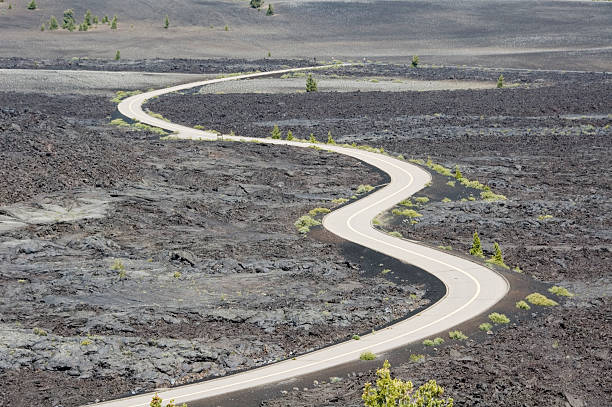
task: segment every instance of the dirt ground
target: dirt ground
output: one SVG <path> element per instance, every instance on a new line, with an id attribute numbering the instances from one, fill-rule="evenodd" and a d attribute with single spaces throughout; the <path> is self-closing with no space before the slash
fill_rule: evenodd
<path id="1" fill-rule="evenodd" d="M 525 312 L 532 315 L 483 339 L 447 344 L 427 356 L 423 362 L 402 364 L 393 369 L 398 376 L 420 383 L 430 378 L 437 379 L 460 406 L 516 405 L 595 406 L 611 404 L 612 394 L 604 383 L 610 382 L 610 337 L 611 255 L 612 195 L 607 174 L 610 163 L 612 112 L 610 76 L 598 74 L 567 74 L 517 73 L 503 72 L 508 81 L 522 84 L 509 89 L 385 93 L 381 92 L 239 95 L 170 95 L 151 102 L 148 107 L 178 123 L 197 124 L 242 135 L 267 137 L 274 124 L 302 138 L 313 132 L 323 141 L 330 130 L 338 142 L 369 144 L 409 158 L 431 160 L 454 170 L 456 164 L 466 178 L 480 180 L 496 193 L 505 195 L 508 199 L 491 202 L 479 198 L 479 191 L 446 184 L 455 178 L 437 175 L 432 186 L 419 193 L 430 200 L 414 208 L 422 215 L 415 224 L 390 213 L 381 214 L 382 228 L 466 255 L 471 244 L 473 231 L 478 230 L 487 257 L 491 255 L 494 241 L 501 245 L 505 262 L 533 279 L 566 287 L 577 295 L 548 313 L 536 307 Z M 373 379 L 373 371 L 368 369 L 335 384 L 318 384 L 308 390 L 291 390 L 263 403 L 272 406 L 359 406 L 363 382 Z M 459 73 L 467 79 L 500 73 L 486 72 L 474 75 Z"/>
<path id="2" fill-rule="evenodd" d="M 169 3 L 146 0 L 110 0 L 103 2 L 88 0 L 40 1 L 38 10 L 26 10 L 29 0 L 14 0 L 10 11 L 7 2 L 0 3 L 0 24 L 2 28 L 2 46 L 0 56 L 35 58 L 99 58 L 113 60 L 118 49 L 126 59 L 159 58 L 264 58 L 270 55 L 275 58 L 322 59 L 374 59 L 405 62 L 417 54 L 424 64 L 447 64 L 611 71 L 612 33 L 610 26 L 612 7 L 608 2 L 577 1 L 471 0 L 452 2 L 441 0 L 415 1 L 303 1 L 293 0 L 273 2 L 275 16 L 265 16 L 266 4 L 260 12 L 250 8 L 247 1 L 219 0 L 181 0 Z M 50 31 L 40 31 L 41 24 L 48 23 L 51 14 L 62 21 L 63 10 L 73 8 L 78 25 L 89 8 L 95 16 L 118 16 L 118 30 L 99 24 L 86 32 Z M 170 27 L 163 29 L 164 15 L 169 15 Z"/>

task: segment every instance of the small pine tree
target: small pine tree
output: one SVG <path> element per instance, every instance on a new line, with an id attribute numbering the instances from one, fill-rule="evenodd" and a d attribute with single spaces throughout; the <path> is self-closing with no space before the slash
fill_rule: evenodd
<path id="1" fill-rule="evenodd" d="M 49 22 L 49 30 L 56 30 L 59 28 L 58 23 L 58 22 L 55 16 L 51 16 Z"/>
<path id="2" fill-rule="evenodd" d="M 88 26 L 84 21 L 81 25 L 80 23 L 78 30 L 81 31 L 86 31 L 88 30 Z"/>
<path id="3" fill-rule="evenodd" d="M 262 4 L 262 0 L 250 0 L 250 6 L 253 8 L 258 9 L 260 8 Z"/>
<path id="4" fill-rule="evenodd" d="M 459 179 L 463 178 L 462 174 L 457 164 L 455 167 L 455 172 L 454 177 L 459 180 Z"/>
<path id="5" fill-rule="evenodd" d="M 294 140 L 294 138 L 291 130 L 290 129 L 287 133 L 286 140 L 290 141 Z"/>
<path id="6" fill-rule="evenodd" d="M 332 136 L 332 135 L 331 131 L 328 131 L 328 135 L 327 144 L 335 144 L 335 142 Z"/>
<path id="7" fill-rule="evenodd" d="M 109 21 L 109 20 L 108 16 L 105 15 L 102 19 L 101 23 L 102 22 L 104 24 L 108 23 Z"/>
<path id="8" fill-rule="evenodd" d="M 111 29 L 117 29 L 117 16 L 115 15 L 112 20 L 111 25 Z"/>
<path id="9" fill-rule="evenodd" d="M 92 24 L 92 14 L 90 10 L 87 10 L 85 15 L 84 18 L 84 24 L 88 25 L 86 26 L 91 26 Z"/>
<path id="10" fill-rule="evenodd" d="M 74 12 L 72 9 L 68 9 L 64 11 L 63 16 L 63 21 L 62 28 L 70 30 L 70 28 L 74 29 L 75 21 L 74 16 Z"/>
<path id="11" fill-rule="evenodd" d="M 269 4 L 266 14 L 267 16 L 271 16 L 274 15 L 274 12 L 272 4 Z"/>
<path id="12" fill-rule="evenodd" d="M 33 10 L 37 9 L 37 5 L 35 1 L 36 0 L 33 0 L 28 4 L 27 9 L 32 10 Z"/>
<path id="13" fill-rule="evenodd" d="M 471 249 L 470 250 L 470 254 L 477 257 L 482 258 L 484 258 L 484 254 L 481 246 L 481 242 L 477 232 L 476 230 L 473 235 L 473 244 Z"/>
<path id="14" fill-rule="evenodd" d="M 271 133 L 272 140 L 273 139 L 281 139 L 282 134 L 277 125 L 275 125 Z"/>
<path id="15" fill-rule="evenodd" d="M 164 27 L 166 29 L 168 29 L 169 25 L 169 19 L 168 15 L 165 16 Z"/>
<path id="16" fill-rule="evenodd" d="M 487 262 L 495 264 L 501 266 L 505 268 L 510 268 L 504 262 L 502 252 L 500 247 L 498 243 L 494 242 L 494 253 L 493 255 Z"/>
<path id="17" fill-rule="evenodd" d="M 412 58 L 412 62 L 411 63 L 412 67 L 417 68 L 417 67 L 419 63 L 419 57 L 416 55 L 415 54 Z"/>
<path id="18" fill-rule="evenodd" d="M 119 60 L 121 58 L 120 53 L 120 51 L 118 50 L 116 51 L 115 60 Z"/>
<path id="19" fill-rule="evenodd" d="M 504 84 L 504 79 L 503 74 L 500 74 L 497 81 L 497 88 L 503 88 Z"/>
<path id="20" fill-rule="evenodd" d="M 224 26 L 224 31 L 227 31 L 225 32 L 229 31 L 229 26 L 227 25 Z"/>
<path id="21" fill-rule="evenodd" d="M 309 74 L 306 81 L 306 91 L 309 92 L 317 92 L 318 90 L 317 82 L 312 76 L 312 74 Z"/>
<path id="22" fill-rule="evenodd" d="M 98 16 L 94 16 L 93 19 L 93 23 L 97 25 L 99 22 L 99 18 Z"/>
<path id="23" fill-rule="evenodd" d="M 310 143 L 316 143 L 317 141 L 313 133 L 310 133 L 309 140 Z"/>

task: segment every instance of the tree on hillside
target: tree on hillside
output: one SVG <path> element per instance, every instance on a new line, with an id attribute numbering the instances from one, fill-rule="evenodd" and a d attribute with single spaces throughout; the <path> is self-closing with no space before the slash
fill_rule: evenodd
<path id="1" fill-rule="evenodd" d="M 33 0 L 28 4 L 27 9 L 32 10 L 33 10 L 37 9 L 37 5 L 35 1 L 36 0 Z"/>
<path id="2" fill-rule="evenodd" d="M 73 31 L 75 27 L 75 23 L 74 12 L 72 9 L 68 9 L 64 11 L 63 16 L 63 21 L 62 28 L 64 29 L 68 29 L 69 31 Z"/>
<path id="3" fill-rule="evenodd" d="M 412 67 L 417 68 L 417 67 L 419 63 L 419 57 L 416 55 L 415 54 L 412 58 L 412 62 L 411 63 Z"/>
<path id="4" fill-rule="evenodd" d="M 481 246 L 481 242 L 478 234 L 476 230 L 473 235 L 473 244 L 471 249 L 470 250 L 470 254 L 475 256 L 477 257 L 484 258 L 484 254 Z"/>
<path id="5" fill-rule="evenodd" d="M 49 22 L 49 30 L 57 30 L 59 27 L 58 22 L 55 16 L 51 16 Z"/>
<path id="6" fill-rule="evenodd" d="M 497 88 L 503 88 L 504 84 L 504 79 L 503 74 L 499 74 L 501 75 L 498 77 L 497 85 Z"/>
<path id="7" fill-rule="evenodd" d="M 115 15 L 112 20 L 111 25 L 111 29 L 115 29 L 116 31 L 117 27 L 117 16 Z"/>
<path id="8" fill-rule="evenodd" d="M 274 15 L 274 12 L 272 4 L 269 4 L 266 14 L 267 16 L 271 16 Z"/>
<path id="9" fill-rule="evenodd" d="M 312 76 L 312 74 L 309 74 L 306 81 L 306 91 L 309 92 L 317 92 L 318 90 L 317 82 L 316 81 Z"/>
<path id="10" fill-rule="evenodd" d="M 279 125 L 275 125 L 271 133 L 271 138 L 274 139 L 281 139 L 282 135 L 282 134 L 278 126 Z"/>
<path id="11" fill-rule="evenodd" d="M 87 10 L 85 15 L 84 18 L 84 24 L 88 25 L 86 26 L 91 26 L 92 24 L 92 14 L 90 10 Z"/>

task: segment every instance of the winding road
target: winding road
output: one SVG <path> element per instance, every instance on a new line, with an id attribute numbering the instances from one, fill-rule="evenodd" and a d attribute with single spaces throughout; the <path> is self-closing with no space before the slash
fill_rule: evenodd
<path id="1" fill-rule="evenodd" d="M 442 281 L 446 287 L 446 295 L 433 305 L 416 315 L 374 333 L 362 336 L 360 340 L 351 340 L 297 357 L 244 372 L 226 376 L 220 378 L 165 390 L 158 394 L 165 400 L 174 399 L 176 403 L 188 402 L 268 384 L 311 373 L 356 360 L 362 352 L 369 351 L 380 354 L 395 348 L 439 334 L 488 310 L 504 297 L 509 289 L 509 284 L 503 277 L 491 269 L 456 256 L 424 246 L 410 240 L 393 237 L 372 228 L 371 220 L 379 213 L 386 210 L 425 187 L 431 178 L 429 173 L 410 163 L 381 154 L 336 145 L 320 144 L 322 148 L 358 159 L 374 166 L 387 173 L 391 180 L 388 185 L 367 196 L 328 214 L 323 220 L 323 226 L 331 232 L 345 239 L 424 269 Z M 243 75 L 186 84 L 136 95 L 123 100 L 117 107 L 122 114 L 132 119 L 176 133 L 178 139 L 218 139 L 217 134 L 187 127 L 152 117 L 142 110 L 142 105 L 147 99 L 169 93 L 220 82 L 245 79 L 291 72 L 324 68 L 320 66 Z M 144 407 L 149 405 L 153 393 L 96 404 L 107 407 Z M 288 145 L 311 148 L 312 144 L 294 141 L 263 139 L 225 135 L 222 139 Z"/>

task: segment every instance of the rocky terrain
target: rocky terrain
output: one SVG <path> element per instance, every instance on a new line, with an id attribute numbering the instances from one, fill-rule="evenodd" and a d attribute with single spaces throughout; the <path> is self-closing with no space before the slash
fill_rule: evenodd
<path id="1" fill-rule="evenodd" d="M 118 395 L 186 382 L 264 364 L 341 340 L 405 316 L 429 303 L 426 280 L 413 276 L 400 281 L 380 273 L 389 263 L 379 258 L 374 265 L 363 259 L 366 253 L 318 230 L 319 240 L 298 234 L 293 222 L 313 208 L 332 205 L 331 199 L 353 195 L 361 182 L 376 185 L 386 182 L 385 177 L 360 162 L 326 153 L 245 143 L 161 142 L 156 134 L 109 126 L 107 116 L 115 106 L 107 100 L 85 96 L 49 97 L 40 94 L 1 94 L 0 127 L 0 274 L 2 297 L 0 304 L 0 376 L 4 385 L 0 392 L 0 405 L 74 405 Z"/>

